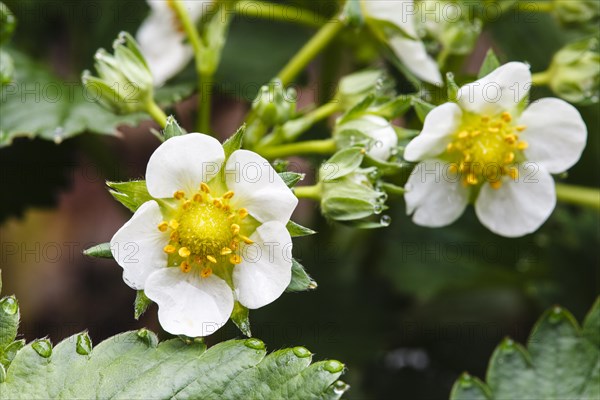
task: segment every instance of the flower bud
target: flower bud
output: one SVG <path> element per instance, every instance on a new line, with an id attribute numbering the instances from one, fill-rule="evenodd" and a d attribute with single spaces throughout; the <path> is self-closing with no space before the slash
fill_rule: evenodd
<path id="1" fill-rule="evenodd" d="M 339 148 L 344 148 L 361 144 L 365 145 L 369 156 L 381 161 L 387 161 L 391 156 L 395 154 L 398 144 L 398 137 L 392 125 L 385 119 L 379 116 L 371 115 L 363 115 L 358 118 L 347 121 L 336 127 L 334 131 L 334 136 Z"/>
<path id="2" fill-rule="evenodd" d="M 270 126 L 283 124 L 294 116 L 296 109 L 296 105 L 297 95 L 295 89 L 291 88 L 286 90 L 280 80 L 275 80 L 266 85 L 262 86 L 256 98 L 253 103 L 253 108 L 260 119 L 266 124 Z"/>
<path id="3" fill-rule="evenodd" d="M 549 86 L 556 94 L 570 102 L 575 103 L 598 103 L 600 80 L 600 53 L 597 38 L 591 38 L 567 45 L 555 54 L 548 72 L 549 76 Z"/>
<path id="4" fill-rule="evenodd" d="M 385 194 L 375 189 L 373 182 L 377 174 L 376 168 L 360 168 L 364 154 L 364 149 L 356 148 L 348 148 L 338 152 L 322 165 L 319 171 L 319 179 L 321 187 L 321 210 L 324 216 L 337 221 L 354 221 L 364 219 L 382 212 L 384 208 L 383 201 Z"/>
<path id="5" fill-rule="evenodd" d="M 96 98 L 99 103 L 117 113 L 132 113 L 145 110 L 153 98 L 153 80 L 150 70 L 135 41 L 128 33 L 122 32 L 113 44 L 114 55 L 109 54 L 103 49 L 99 49 L 95 55 L 95 66 L 98 76 L 92 76 L 89 71 L 84 71 L 82 78 L 83 83 L 88 91 Z"/>
<path id="6" fill-rule="evenodd" d="M 597 23 L 597 21 L 600 16 L 600 2 L 597 0 L 554 0 L 554 15 L 564 24 L 578 24 Z"/>
<path id="7" fill-rule="evenodd" d="M 419 15 L 418 20 L 420 24 L 419 32 L 422 37 L 432 39 L 441 45 L 446 52 L 450 54 L 458 54 L 463 55 L 471 52 L 481 32 L 482 25 L 480 20 L 472 18 L 471 13 L 466 6 L 459 2 L 453 1 L 435 1 L 427 0 L 420 2 L 418 9 Z"/>

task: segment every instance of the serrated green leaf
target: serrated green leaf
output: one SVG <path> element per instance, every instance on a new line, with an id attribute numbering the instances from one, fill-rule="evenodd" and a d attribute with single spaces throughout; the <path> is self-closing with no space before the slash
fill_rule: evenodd
<path id="1" fill-rule="evenodd" d="M 233 311 L 230 318 L 245 336 L 251 337 L 251 329 L 249 317 L 249 309 L 240 304 L 238 301 L 235 301 Z"/>
<path id="2" fill-rule="evenodd" d="M 94 95 L 85 92 L 82 85 L 65 83 L 59 80 L 43 67 L 37 65 L 19 53 L 11 52 L 16 67 L 13 82 L 2 87 L 2 118 L 0 118 L 0 147 L 9 146 L 15 137 L 36 137 L 59 143 L 68 138 L 84 132 L 113 135 L 117 132 L 117 126 L 125 124 L 136 125 L 139 121 L 150 118 L 144 113 L 117 115 L 98 105 L 94 100 Z"/>
<path id="3" fill-rule="evenodd" d="M 309 228 L 307 228 L 291 220 L 286 224 L 286 227 L 292 238 L 293 237 L 300 237 L 312 235 L 317 233 L 317 232 Z"/>
<path id="4" fill-rule="evenodd" d="M 151 195 L 148 192 L 145 181 L 139 180 L 141 181 L 117 182 L 109 182 L 105 183 L 113 190 L 109 191 L 113 197 L 130 210 L 134 212 L 145 202 L 153 199 Z"/>
<path id="5" fill-rule="evenodd" d="M 477 378 L 471 377 L 469 374 L 465 373 L 455 382 L 451 392 L 450 398 L 454 400 L 492 400 L 492 399 L 486 386 L 482 381 Z"/>
<path id="6" fill-rule="evenodd" d="M 291 172 L 282 172 L 278 174 L 289 188 L 293 188 L 299 181 L 304 180 L 305 174 L 301 173 Z"/>
<path id="7" fill-rule="evenodd" d="M 9 296 L 1 299 L 0 302 L 0 353 L 2 353 L 3 349 L 14 341 L 16 337 L 19 323 L 20 313 L 18 302 L 14 296 Z"/>
<path id="8" fill-rule="evenodd" d="M 134 318 L 137 320 L 146 312 L 147 308 L 151 305 L 152 301 L 146 296 L 144 290 L 137 290 L 136 297 L 134 303 Z"/>
<path id="9" fill-rule="evenodd" d="M 480 68 L 478 75 L 478 79 L 480 79 L 497 69 L 501 64 L 494 51 L 491 47 L 487 53 L 485 58 Z"/>
<path id="10" fill-rule="evenodd" d="M 598 312 L 598 300 L 586 320 L 586 328 L 580 329 L 574 317 L 566 310 L 557 306 L 545 312 L 532 330 L 528 343 L 527 349 L 509 339 L 505 339 L 496 349 L 490 360 L 486 378 L 487 384 L 477 385 L 468 391 L 460 390 L 461 380 L 457 382 L 451 395 L 451 400 L 468 399 L 541 399 L 551 400 L 568 399 L 591 400 L 600 398 L 600 344 L 594 340 L 596 333 L 590 337 L 587 333 L 595 329 Z"/>
<path id="11" fill-rule="evenodd" d="M 333 360 L 319 362 L 311 365 L 311 353 L 303 348 L 297 348 L 280 350 L 265 357 L 266 353 L 264 344 L 259 339 L 232 340 L 215 345 L 209 349 L 202 343 L 195 341 L 187 343 L 178 338 L 158 343 L 154 334 L 146 330 L 135 332 L 128 332 L 109 338 L 84 355 L 77 352 L 78 334 L 68 338 L 52 349 L 50 357 L 44 358 L 29 344 L 19 351 L 6 372 L 6 381 L 0 384 L 0 392 L 3 398 L 18 399 L 55 399 L 138 398 L 167 399 L 178 398 L 211 399 L 274 399 L 286 398 L 303 399 L 324 398 L 339 399 L 344 390 L 333 390 L 341 386 L 335 382 L 343 371 L 343 364 Z"/>
<path id="12" fill-rule="evenodd" d="M 430 111 L 434 109 L 435 105 L 429 103 L 421 99 L 414 97 L 413 100 L 413 106 L 417 115 L 422 123 L 423 122 L 424 122 L 426 117 Z"/>
<path id="13" fill-rule="evenodd" d="M 317 284 L 308 274 L 303 267 L 296 259 L 292 259 L 292 278 L 290 283 L 286 289 L 287 292 L 297 292 L 309 290 L 317 288 Z"/>
<path id="14" fill-rule="evenodd" d="M 583 333 L 585 337 L 593 343 L 600 347 L 600 296 L 594 304 L 585 319 L 583 327 Z"/>
<path id="15" fill-rule="evenodd" d="M 163 131 L 164 140 L 170 139 L 170 138 L 186 134 L 186 131 L 182 128 L 180 126 L 175 118 L 171 114 L 167 119 L 166 125 Z"/>
<path id="16" fill-rule="evenodd" d="M 110 243 L 106 242 L 107 243 L 102 243 L 91 247 L 85 250 L 84 250 L 83 254 L 90 257 L 105 258 L 112 259 L 113 257 L 111 250 Z"/>
<path id="17" fill-rule="evenodd" d="M 223 144 L 225 155 L 226 160 L 234 151 L 241 149 L 246 129 L 246 125 L 244 124 L 237 130 L 235 134 L 228 138 Z"/>

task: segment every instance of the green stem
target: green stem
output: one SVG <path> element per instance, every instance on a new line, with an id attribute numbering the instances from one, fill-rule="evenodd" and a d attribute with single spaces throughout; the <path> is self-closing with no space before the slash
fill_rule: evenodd
<path id="1" fill-rule="evenodd" d="M 198 116 L 196 126 L 199 131 L 206 134 L 210 134 L 211 95 L 212 91 L 211 86 L 213 73 L 209 74 L 204 72 L 202 67 L 202 57 L 204 46 L 199 32 L 195 24 L 190 17 L 186 9 L 181 0 L 173 0 L 172 6 L 192 47 L 195 59 L 195 65 L 198 76 Z"/>
<path id="2" fill-rule="evenodd" d="M 339 16 L 336 16 L 323 25 L 320 29 L 288 63 L 280 72 L 277 76 L 284 85 L 291 83 L 302 70 L 330 43 L 345 26 Z"/>
<path id="3" fill-rule="evenodd" d="M 321 201 L 321 189 L 320 185 L 312 185 L 310 186 L 298 186 L 294 187 L 293 191 L 296 197 L 301 198 L 311 199 L 317 201 Z"/>
<path id="4" fill-rule="evenodd" d="M 196 125 L 199 132 L 207 134 L 211 132 L 210 126 L 211 116 L 212 94 L 212 87 L 213 73 L 203 72 L 199 72 L 198 102 L 199 102 L 198 106 L 199 112 Z"/>
<path id="5" fill-rule="evenodd" d="M 553 1 L 544 0 L 542 1 L 528 1 L 518 2 L 515 6 L 515 10 L 519 11 L 531 13 L 548 13 L 554 11 L 554 6 Z"/>
<path id="6" fill-rule="evenodd" d="M 565 203 L 577 205 L 594 209 L 600 210 L 600 190 L 596 188 L 592 188 L 563 184 L 556 184 L 556 193 L 558 200 Z"/>
<path id="7" fill-rule="evenodd" d="M 406 192 L 406 190 L 402 187 L 389 183 L 385 182 L 381 184 L 382 188 L 387 194 L 392 195 L 403 196 Z"/>
<path id="8" fill-rule="evenodd" d="M 551 77 L 551 74 L 549 70 L 545 71 L 532 74 L 532 84 L 538 86 L 543 86 L 547 85 L 550 81 Z"/>
<path id="9" fill-rule="evenodd" d="M 239 14 L 245 17 L 254 17 L 269 20 L 273 20 L 285 22 L 293 22 L 315 28 L 319 28 L 325 24 L 327 20 L 309 10 L 291 5 L 284 5 L 259 1 L 251 1 L 243 0 L 235 3 L 235 11 Z"/>
<path id="10" fill-rule="evenodd" d="M 293 143 L 283 145 L 267 146 L 255 149 L 255 151 L 263 156 L 263 157 L 272 159 L 275 158 L 287 157 L 297 155 L 316 154 L 329 155 L 335 153 L 336 149 L 336 144 L 334 139 L 326 139 L 324 140 L 316 140 Z"/>
<path id="11" fill-rule="evenodd" d="M 167 116 L 162 110 L 154 101 L 151 101 L 147 104 L 146 109 L 147 113 L 163 128 L 165 128 L 167 121 Z"/>

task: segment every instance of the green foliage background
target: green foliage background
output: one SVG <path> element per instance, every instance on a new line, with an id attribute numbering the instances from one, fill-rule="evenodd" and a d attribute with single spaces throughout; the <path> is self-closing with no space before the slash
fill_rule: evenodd
<path id="1" fill-rule="evenodd" d="M 498 343 L 508 335 L 523 344 L 541 311 L 560 303 L 581 321 L 600 289 L 599 218 L 597 212 L 559 205 L 547 223 L 536 233 L 517 240 L 500 238 L 484 230 L 470 210 L 451 227 L 434 230 L 415 226 L 405 214 L 403 200 L 391 200 L 392 226 L 382 230 L 358 231 L 326 223 L 310 205 L 303 207 L 300 222 L 320 234 L 295 240 L 294 254 L 320 286 L 315 292 L 286 294 L 269 306 L 251 313 L 252 331 L 273 349 L 302 344 L 320 357 L 340 358 L 349 368 L 343 379 L 352 386 L 347 399 L 395 399 L 399 392 L 407 399 L 446 398 L 455 380 L 463 371 L 484 378 L 488 360 Z M 52 241 L 56 228 L 39 220 L 20 225 L 16 218 L 31 217 L 27 210 L 55 210 L 59 195 L 74 190 L 80 182 L 73 177 L 81 166 L 94 165 L 102 174 L 90 184 L 102 188 L 104 179 L 116 181 L 142 177 L 148 156 L 158 144 L 150 134 L 139 133 L 132 142 L 108 136 L 86 134 L 57 145 L 41 140 L 17 139 L 12 146 L 0 149 L 0 170 L 3 195 L 0 200 L 0 238 L 3 243 L 27 243 L 32 240 Z M 5 276 L 3 293 L 15 293 L 22 303 L 22 336 L 28 340 L 49 335 L 54 343 L 88 327 L 94 343 L 126 329 L 152 326 L 157 330 L 154 305 L 138 323 L 132 318 L 135 293 L 124 285 L 116 263 L 93 261 L 77 256 L 62 273 L 68 276 L 60 288 L 65 292 L 43 308 L 31 299 L 45 274 L 34 260 L 4 255 L 0 265 Z M 66 82 L 78 82 L 81 69 L 90 68 L 93 54 L 98 47 L 108 47 L 120 29 L 134 32 L 148 10 L 143 1 L 60 2 L 52 0 L 5 1 L 20 21 L 10 48 L 25 53 Z M 234 23 L 218 76 L 224 90 L 215 107 L 232 107 L 232 97 L 250 99 L 254 95 L 248 88 L 259 86 L 273 76 L 311 34 L 309 29 L 275 23 L 242 20 Z M 496 49 L 502 61 L 528 61 L 535 72 L 544 70 L 556 49 L 582 34 L 561 27 L 551 16 L 507 14 L 484 30 L 483 51 L 464 64 L 473 75 L 490 44 Z M 328 88 L 340 72 L 365 65 L 372 48 L 349 35 L 326 50 L 318 69 L 320 87 Z M 600 114 L 595 106 L 579 108 L 588 126 L 588 145 L 580 162 L 564 177 L 569 183 L 598 187 L 600 180 Z M 188 70 L 162 96 L 164 105 L 191 92 Z M 240 336 L 231 322 L 209 340 L 209 344 Z M 127 211 L 116 203 L 103 202 L 105 208 L 93 211 L 128 218 Z M 69 230 L 96 229 L 83 219 L 73 218 Z M 298 3 L 325 14 L 332 8 L 307 0 Z M 324 126 L 314 127 L 306 137 L 317 138 L 328 135 Z M 28 234 L 33 230 L 47 232 L 45 238 Z M 43 118 L 43 112 L 30 112 L 29 119 Z M 534 99 L 551 94 L 537 88 Z M 450 65 L 460 69 L 462 60 L 450 59 Z M 399 89 L 409 86 L 398 73 Z M 87 206 L 82 199 L 71 210 Z M 350 50 L 340 50 L 340 44 L 350 45 Z"/>

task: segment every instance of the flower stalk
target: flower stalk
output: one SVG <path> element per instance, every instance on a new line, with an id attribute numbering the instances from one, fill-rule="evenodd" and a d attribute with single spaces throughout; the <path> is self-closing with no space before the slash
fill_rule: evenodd
<path id="1" fill-rule="evenodd" d="M 327 22 L 323 17 L 309 10 L 291 5 L 284 5 L 273 3 L 269 3 L 261 1 L 253 1 L 243 0 L 235 3 L 235 11 L 242 16 L 253 18 L 259 18 L 284 22 L 293 22 L 310 27 L 319 28 Z M 294 18 L 290 17 L 291 14 Z"/>
<path id="2" fill-rule="evenodd" d="M 147 112 L 154 120 L 156 122 L 162 127 L 160 128 L 165 128 L 165 127 L 167 123 L 167 116 L 161 108 L 153 101 L 152 101 L 147 104 L 146 108 Z"/>
<path id="3" fill-rule="evenodd" d="M 600 192 L 598 189 L 572 185 L 562 184 L 556 184 L 556 194 L 559 201 L 569 204 L 600 210 Z"/>
<path id="4" fill-rule="evenodd" d="M 281 145 L 269 146 L 255 149 L 256 151 L 264 157 L 270 159 L 300 155 L 316 154 L 327 155 L 333 154 L 336 150 L 336 143 L 334 139 L 326 139 L 322 140 L 318 140 L 306 141 Z"/>
<path id="5" fill-rule="evenodd" d="M 318 185 L 298 186 L 294 188 L 294 194 L 299 198 L 309 199 L 317 201 L 320 201 L 322 195 L 321 190 L 321 186 L 317 184 Z"/>

